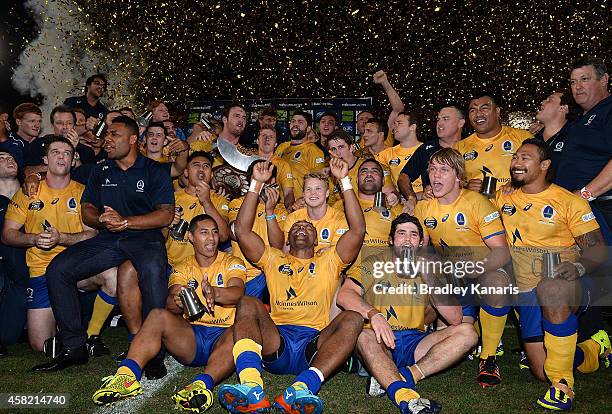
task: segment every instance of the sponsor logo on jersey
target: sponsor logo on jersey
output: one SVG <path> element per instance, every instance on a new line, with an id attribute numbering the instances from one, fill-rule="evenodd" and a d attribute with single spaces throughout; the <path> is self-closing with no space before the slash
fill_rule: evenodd
<path id="1" fill-rule="evenodd" d="M 488 223 L 498 218 L 499 218 L 499 213 L 498 211 L 494 211 L 486 216 L 484 218 L 485 223 Z"/>
<path id="2" fill-rule="evenodd" d="M 199 285 L 198 281 L 192 278 L 188 280 L 187 285 L 190 288 L 196 289 Z"/>
<path id="3" fill-rule="evenodd" d="M 523 209 L 525 211 L 529 211 L 533 204 L 532 203 L 528 203 Z"/>
<path id="4" fill-rule="evenodd" d="M 222 287 L 224 286 L 223 277 L 222 273 L 218 273 L 216 283 L 217 287 Z"/>
<path id="5" fill-rule="evenodd" d="M 511 216 L 516 213 L 516 208 L 514 205 L 510 204 L 504 204 L 502 207 L 502 213 L 507 215 Z"/>
<path id="6" fill-rule="evenodd" d="M 518 229 L 514 229 L 516 230 L 512 232 L 513 239 L 512 242 L 513 245 L 516 244 L 517 240 L 522 242 L 522 238 Z"/>
<path id="7" fill-rule="evenodd" d="M 316 266 L 314 262 L 311 262 L 309 265 L 309 269 L 308 271 L 311 276 L 315 276 L 316 274 Z"/>
<path id="8" fill-rule="evenodd" d="M 466 218 L 463 212 L 458 212 L 455 217 L 455 221 L 457 225 L 461 226 L 465 226 L 466 224 Z"/>
<path id="9" fill-rule="evenodd" d="M 292 287 L 288 287 L 290 288 L 287 290 L 286 289 L 287 297 L 287 301 L 294 298 L 297 298 L 297 294 L 296 293 Z"/>
<path id="10" fill-rule="evenodd" d="M 446 222 L 449 217 L 449 214 L 447 214 L 443 216 L 441 220 L 443 223 Z"/>
<path id="11" fill-rule="evenodd" d="M 301 159 L 302 153 L 301 151 L 296 151 L 298 152 L 295 152 L 294 156 L 294 160 L 298 160 Z"/>
<path id="12" fill-rule="evenodd" d="M 544 206 L 541 212 L 543 218 L 547 219 L 548 220 L 552 219 L 556 212 L 555 211 L 552 206 L 548 205 L 547 205 L 545 206 Z"/>
<path id="13" fill-rule="evenodd" d="M 558 142 L 555 146 L 554 151 L 557 152 L 561 152 L 563 148 L 564 144 L 564 142 Z"/>
<path id="14" fill-rule="evenodd" d="M 111 183 L 109 179 L 110 178 L 106 178 L 104 183 L 100 186 L 105 187 L 115 187 L 118 185 L 115 183 Z"/>
<path id="15" fill-rule="evenodd" d="M 386 319 L 389 320 L 393 317 L 394 318 L 397 320 L 398 319 L 397 314 L 393 306 L 391 306 L 387 309 L 386 310 Z"/>
<path id="16" fill-rule="evenodd" d="M 470 161 L 476 159 L 478 156 L 478 152 L 474 150 L 473 150 L 464 154 L 463 157 L 465 161 Z"/>
<path id="17" fill-rule="evenodd" d="M 595 219 L 594 213 L 593 212 L 589 212 L 581 217 L 581 218 L 583 222 L 587 222 L 592 220 Z"/>
<path id="18" fill-rule="evenodd" d="M 424 223 L 427 228 L 434 229 L 437 227 L 437 220 L 433 217 L 429 217 L 424 220 Z"/>
<path id="19" fill-rule="evenodd" d="M 281 264 L 278 269 L 279 272 L 288 276 L 292 276 L 293 275 L 293 271 L 291 268 L 290 264 Z"/>
<path id="20" fill-rule="evenodd" d="M 145 184 L 143 180 L 138 180 L 136 184 L 136 192 L 143 192 Z"/>
<path id="21" fill-rule="evenodd" d="M 329 240 L 330 236 L 330 230 L 327 228 L 325 228 L 321 230 L 321 239 L 324 240 Z"/>
<path id="22" fill-rule="evenodd" d="M 191 210 L 195 208 L 197 204 L 195 202 L 189 206 L 190 211 Z"/>
<path id="23" fill-rule="evenodd" d="M 77 208 L 77 202 L 75 198 L 73 197 L 72 197 L 67 201 L 67 205 L 70 210 L 76 210 Z"/>
<path id="24" fill-rule="evenodd" d="M 41 210 L 44 208 L 44 202 L 41 200 L 35 200 L 30 203 L 28 207 L 28 210 L 40 211 Z"/>
<path id="25" fill-rule="evenodd" d="M 400 163 L 400 159 L 398 158 L 397 158 L 390 160 L 389 163 L 390 166 L 398 166 Z"/>
<path id="26" fill-rule="evenodd" d="M 234 263 L 228 267 L 228 270 L 234 270 L 239 269 L 237 270 L 242 270 L 246 271 L 246 267 L 243 265 L 238 263 Z"/>
<path id="27" fill-rule="evenodd" d="M 57 203 L 59 200 L 59 198 L 54 198 L 51 203 L 53 205 L 57 204 Z"/>
<path id="28" fill-rule="evenodd" d="M 502 149 L 506 152 L 511 152 L 513 149 L 513 144 L 511 141 L 507 140 L 502 143 Z"/>
<path id="29" fill-rule="evenodd" d="M 383 209 L 380 214 L 381 214 L 382 217 L 386 219 L 390 218 L 390 214 L 391 215 L 389 210 L 387 209 Z"/>
<path id="30" fill-rule="evenodd" d="M 488 145 L 485 149 L 485 152 L 489 152 L 493 147 L 493 144 Z"/>

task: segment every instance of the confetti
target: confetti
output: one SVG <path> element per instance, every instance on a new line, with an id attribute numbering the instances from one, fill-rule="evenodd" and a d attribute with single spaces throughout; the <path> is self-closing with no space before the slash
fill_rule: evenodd
<path id="1" fill-rule="evenodd" d="M 110 84 L 106 100 L 112 108 L 128 104 L 140 111 L 151 99 L 162 99 L 184 108 L 190 100 L 209 99 L 292 97 L 372 96 L 381 110 L 387 110 L 387 100 L 382 88 L 372 83 L 371 76 L 376 70 L 384 69 L 409 110 L 421 111 L 430 121 L 435 116 L 434 109 L 440 102 L 455 101 L 464 106 L 473 90 L 487 89 L 501 98 L 505 115 L 515 110 L 533 112 L 550 92 L 568 87 L 569 62 L 580 56 L 592 55 L 604 58 L 612 67 L 610 9 L 600 0 L 572 4 L 550 0 L 534 2 L 424 1 L 355 2 L 301 2 L 290 5 L 282 1 L 238 2 L 159 0 L 29 0 L 28 5 L 35 15 L 40 36 L 29 44 L 20 61 L 28 64 L 16 76 L 50 100 L 56 101 L 80 91 L 87 75 L 99 71 L 108 73 Z M 46 84 L 38 78 L 50 78 Z M 38 64 L 42 73 L 34 72 Z"/>

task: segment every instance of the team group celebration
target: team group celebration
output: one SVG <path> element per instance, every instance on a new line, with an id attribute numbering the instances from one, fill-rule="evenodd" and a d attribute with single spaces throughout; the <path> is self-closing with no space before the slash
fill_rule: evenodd
<path id="1" fill-rule="evenodd" d="M 67 369 L 84 371 L 90 359 L 112 354 L 100 335 L 118 313 L 125 325 L 124 346 L 97 389 L 82 389 L 91 396 L 91 405 L 109 406 L 144 393 L 143 381 L 166 377 L 168 357 L 198 370 L 191 383 L 178 384 L 169 404 L 199 414 L 218 404 L 231 413 L 323 413 L 326 407 L 318 391 L 339 371 L 364 377 L 369 396 L 387 396 L 401 414 L 431 414 L 441 412 L 443 395 L 420 395 L 418 384 L 469 359 L 477 359 L 471 380 L 488 389 L 507 381 L 496 359 L 505 352 L 502 335 L 509 319 L 517 320 L 523 366 L 542 384 L 532 390 L 533 409 L 569 411 L 577 398 L 574 373 L 593 373 L 610 367 L 612 348 L 604 320 L 609 317 L 610 263 L 607 246 L 612 244 L 612 106 L 607 65 L 600 58 L 586 57 L 567 63 L 568 83 L 544 96 L 530 130 L 506 126 L 503 99 L 486 90 L 474 92 L 469 100 L 436 106 L 435 138 L 423 133 L 423 113 L 408 111 L 383 70 L 371 74 L 371 82 L 386 93 L 391 112 L 360 111 L 354 136 L 341 128 L 342 114 L 330 110 L 318 114 L 306 108 L 288 112 L 288 130 L 279 129 L 278 107 L 262 107 L 251 125 L 241 102 L 228 103 L 219 119 L 203 116 L 193 126 L 181 125 L 169 102 L 151 101 L 142 116 L 129 107 L 110 109 L 101 103 L 112 79 L 101 73 L 86 78 L 83 96 L 57 97 L 62 104 L 45 114 L 34 102 L 0 108 L 0 149 L 1 275 L 4 280 L 27 280 L 24 285 L 11 281 L 14 294 L 1 295 L 1 308 L 12 307 L 14 316 L 1 322 L 19 335 L 25 330 L 32 351 L 49 357 L 31 369 L 38 375 Z M 278 396 L 268 394 L 262 371 L 295 377 Z M 82 307 L 83 296 L 94 295 L 93 307 Z M 53 132 L 41 133 L 48 119 Z M 0 355 L 10 350 L 0 342 Z"/>

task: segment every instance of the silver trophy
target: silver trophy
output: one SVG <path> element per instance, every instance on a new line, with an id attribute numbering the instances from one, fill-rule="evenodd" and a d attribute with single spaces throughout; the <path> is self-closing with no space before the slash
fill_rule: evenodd
<path id="1" fill-rule="evenodd" d="M 482 181 L 481 194 L 485 195 L 488 199 L 494 196 L 496 191 L 497 178 L 496 178 L 492 176 L 485 176 Z"/>
<path id="2" fill-rule="evenodd" d="M 542 259 L 535 258 L 532 264 L 532 269 L 533 273 L 542 277 L 543 278 L 554 278 L 554 271 L 555 267 L 559 265 L 561 261 L 560 258 L 560 253 L 556 252 L 546 252 L 542 254 Z M 536 263 L 541 262 L 541 270 L 539 273 L 536 269 Z"/>
<path id="3" fill-rule="evenodd" d="M 146 111 L 141 115 L 137 118 L 137 122 L 140 127 L 142 127 L 146 128 L 149 124 L 151 120 L 153 115 L 151 111 Z"/>
<path id="4" fill-rule="evenodd" d="M 196 292 L 195 288 L 190 287 L 186 287 L 180 291 L 179 296 L 183 305 L 183 311 L 185 316 L 190 320 L 196 320 L 200 318 L 207 310 L 200 300 Z"/>

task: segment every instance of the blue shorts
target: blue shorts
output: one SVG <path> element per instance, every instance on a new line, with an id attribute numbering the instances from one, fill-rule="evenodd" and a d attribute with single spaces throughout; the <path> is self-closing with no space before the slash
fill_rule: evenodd
<path id="1" fill-rule="evenodd" d="M 395 336 L 395 349 L 392 350 L 392 357 L 395 364 L 399 368 L 410 366 L 415 363 L 414 353 L 418 345 L 428 334 L 416 329 L 410 329 L 408 330 L 399 330 L 393 331 Z"/>
<path id="2" fill-rule="evenodd" d="M 263 272 L 261 274 L 250 280 L 246 283 L 245 288 L 244 294 L 248 296 L 254 297 L 260 300 L 263 300 L 264 293 L 267 287 L 265 276 Z"/>
<path id="3" fill-rule="evenodd" d="M 529 291 L 519 293 L 516 308 L 519 315 L 519 324 L 522 340 L 528 342 L 541 342 L 543 339 L 542 314 L 541 308 L 538 301 L 535 288 Z"/>
<path id="4" fill-rule="evenodd" d="M 475 318 L 473 319 L 478 319 L 479 313 L 479 307 L 475 305 L 463 305 L 462 308 L 463 316 L 469 316 Z"/>
<path id="5" fill-rule="evenodd" d="M 277 327 L 280 335 L 284 341 L 284 348 L 281 354 L 273 361 L 263 361 L 263 368 L 267 371 L 274 374 L 292 374 L 296 375 L 309 368 L 310 365 L 305 352 L 308 345 L 312 342 L 317 340 L 320 332 L 313 328 L 295 325 L 281 325 Z"/>
<path id="6" fill-rule="evenodd" d="M 27 295 L 26 300 L 28 309 L 36 309 L 51 308 L 48 291 L 47 284 L 47 279 L 45 275 L 35 277 L 30 277 L 28 282 Z"/>
<path id="7" fill-rule="evenodd" d="M 191 324 L 195 336 L 196 346 L 196 353 L 194 359 L 188 366 L 197 367 L 206 366 L 209 358 L 213 350 L 216 343 L 227 328 L 219 327 L 214 327 L 202 325 Z"/>
<path id="8" fill-rule="evenodd" d="M 519 293 L 516 308 L 519 314 L 519 323 L 522 339 L 527 342 L 542 342 L 544 333 L 543 328 L 543 317 L 540 305 L 537 297 L 536 288 L 529 291 Z M 590 305 L 591 300 L 590 293 L 592 284 L 592 280 L 588 275 L 578 279 L 582 289 L 582 304 L 577 312 L 578 318 Z"/>

